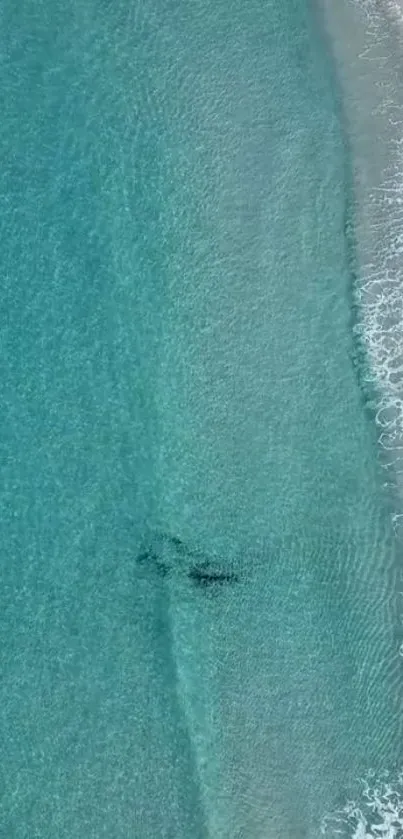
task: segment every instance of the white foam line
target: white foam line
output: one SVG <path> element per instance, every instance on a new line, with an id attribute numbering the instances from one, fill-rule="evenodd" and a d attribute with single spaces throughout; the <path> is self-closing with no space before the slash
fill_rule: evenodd
<path id="1" fill-rule="evenodd" d="M 403 77 L 403 1 L 387 0 L 382 4 L 375 0 L 318 0 L 324 11 L 344 94 L 343 102 L 353 148 L 356 180 L 357 214 L 357 237 L 360 278 L 355 292 L 359 319 L 354 331 L 365 347 L 370 369 L 366 378 L 376 392 L 374 396 L 378 436 L 387 485 L 393 485 L 396 493 L 396 511 L 393 517 L 394 528 L 403 534 L 403 187 L 403 90 L 400 82 Z M 391 781 L 378 775 L 363 782 L 361 794 L 338 811 L 328 815 L 322 822 L 322 835 L 328 839 L 400 839 L 403 835 L 403 773 Z M 399 653 L 403 657 L 403 644 Z"/>
<path id="2" fill-rule="evenodd" d="M 372 374 L 368 376 L 378 394 L 376 412 L 380 449 L 388 454 L 383 463 L 390 472 L 391 482 L 399 491 L 400 499 L 403 503 L 403 471 L 401 454 L 403 450 L 403 153 L 403 105 L 398 80 L 403 73 L 403 50 L 395 57 L 390 50 L 397 50 L 403 30 L 403 3 L 386 0 L 381 8 L 372 0 L 341 0 L 345 17 L 352 14 L 361 29 L 355 57 L 351 37 L 347 53 L 339 32 L 336 53 L 345 65 L 345 95 L 347 111 L 350 85 L 354 93 L 354 101 L 360 100 L 361 111 L 349 114 L 356 140 L 354 152 L 358 169 L 358 246 L 361 251 L 360 271 L 362 279 L 355 293 L 360 315 L 355 330 L 366 350 Z M 322 0 L 332 28 L 335 19 L 329 2 Z M 403 514 L 399 509 L 394 522 L 400 521 Z M 364 159 L 360 160 L 361 146 L 365 146 Z M 368 141 L 364 133 L 373 135 Z"/>
<path id="3" fill-rule="evenodd" d="M 333 814 L 329 814 L 323 819 L 321 827 L 321 835 L 327 839 L 335 839 L 340 836 L 346 839 L 387 839 L 401 839 L 403 827 L 403 775 L 399 774 L 396 778 L 391 778 L 386 772 L 376 777 L 374 772 L 361 781 L 361 794 L 357 800 L 347 802 L 345 806 Z"/>
<path id="4" fill-rule="evenodd" d="M 403 5 L 395 0 L 386 0 L 386 4 L 388 8 L 395 16 L 398 23 L 403 27 Z"/>

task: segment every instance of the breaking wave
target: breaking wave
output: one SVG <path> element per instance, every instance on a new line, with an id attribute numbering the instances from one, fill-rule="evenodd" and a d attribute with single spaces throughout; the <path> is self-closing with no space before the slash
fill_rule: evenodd
<path id="1" fill-rule="evenodd" d="M 321 836 L 327 839 L 382 839 L 403 839 L 403 772 L 394 777 L 385 772 L 382 777 L 377 779 L 374 774 L 370 774 L 362 781 L 361 794 L 358 799 L 349 801 L 341 808 L 332 814 L 325 816 L 321 825 Z"/>
<path id="2" fill-rule="evenodd" d="M 360 178 L 367 181 L 365 189 L 367 207 L 358 207 L 358 212 L 364 220 L 362 226 L 366 242 L 362 248 L 359 272 L 355 287 L 355 297 L 357 316 L 354 333 L 366 356 L 364 386 L 371 392 L 371 404 L 377 425 L 382 465 L 386 471 L 385 483 L 398 495 L 399 502 L 394 513 L 394 524 L 396 531 L 403 535 L 403 366 L 403 97 L 403 55 L 399 44 L 398 27 L 403 28 L 403 7 L 393 0 L 386 0 L 381 4 L 372 0 L 356 0 L 358 6 L 364 11 L 367 28 L 366 45 L 359 56 L 358 73 L 363 72 L 371 82 L 370 87 L 375 91 L 373 101 L 368 101 L 368 109 L 373 115 L 373 133 L 378 135 L 373 158 L 365 160 Z M 360 235 L 358 230 L 358 248 Z"/>

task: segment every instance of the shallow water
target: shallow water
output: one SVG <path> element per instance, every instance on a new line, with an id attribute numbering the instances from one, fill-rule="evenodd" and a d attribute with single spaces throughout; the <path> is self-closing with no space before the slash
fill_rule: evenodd
<path id="1" fill-rule="evenodd" d="M 0 827 L 9 837 L 109 837 L 230 839 L 317 839 L 324 814 L 336 814 L 356 793 L 359 777 L 401 767 L 401 634 L 396 593 L 400 553 L 391 523 L 391 506 L 377 454 L 377 436 L 354 365 L 351 261 L 345 234 L 352 179 L 337 85 L 320 30 L 302 2 L 237 2 L 121 3 L 45 4 L 2 5 L 0 52 L 4 77 L 1 194 L 3 303 L 2 334 L 2 480 L 0 529 L 3 583 L 0 590 L 1 710 Z"/>
<path id="2" fill-rule="evenodd" d="M 369 364 L 363 384 L 371 400 L 381 451 L 381 460 L 389 487 L 394 489 L 395 523 L 398 529 L 403 497 L 401 456 L 403 433 L 402 371 L 403 326 L 401 302 L 403 281 L 401 228 L 402 210 L 402 98 L 403 58 L 401 47 L 403 28 L 403 9 L 396 0 L 377 2 L 370 0 L 344 0 L 336 6 L 323 0 L 323 6 L 338 74 L 343 92 L 343 117 L 353 157 L 357 259 L 357 277 L 355 285 L 357 320 L 355 331 L 365 350 Z"/>

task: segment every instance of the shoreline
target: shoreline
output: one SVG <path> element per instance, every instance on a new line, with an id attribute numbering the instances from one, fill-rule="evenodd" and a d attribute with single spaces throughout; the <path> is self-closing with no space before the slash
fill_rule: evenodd
<path id="1" fill-rule="evenodd" d="M 365 352 L 371 372 L 369 384 L 375 393 L 373 411 L 376 424 L 381 463 L 386 472 L 386 485 L 393 496 L 395 509 L 393 516 L 395 531 L 403 532 L 403 320 L 402 316 L 403 278 L 403 239 L 400 233 L 403 221 L 403 115 L 403 44 L 399 44 L 399 23 L 403 27 L 403 5 L 386 1 L 381 12 L 378 4 L 340 0 L 336 5 L 330 0 L 319 0 L 317 5 L 333 56 L 343 97 L 342 106 L 353 162 L 353 178 L 355 193 L 355 233 L 358 274 L 355 280 L 354 295 L 358 318 L 354 331 Z"/>

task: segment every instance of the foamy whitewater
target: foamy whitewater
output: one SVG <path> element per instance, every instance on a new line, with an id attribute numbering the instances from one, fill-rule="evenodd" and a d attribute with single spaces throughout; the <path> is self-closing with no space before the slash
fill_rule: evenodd
<path id="1" fill-rule="evenodd" d="M 361 797 L 355 801 L 349 801 L 339 810 L 323 818 L 321 828 L 321 835 L 329 839 L 338 837 L 342 839 L 400 839 L 403 835 L 403 774 L 391 777 L 386 771 L 381 778 L 375 778 L 370 774 L 362 782 Z"/>
<path id="2" fill-rule="evenodd" d="M 354 327 L 354 332 L 364 347 L 370 362 L 362 380 L 369 386 L 370 405 L 374 410 L 388 483 L 395 488 L 403 506 L 403 83 L 403 12 L 401 4 L 393 0 L 380 3 L 373 0 L 343 0 L 336 4 L 324 1 L 328 21 L 335 34 L 333 45 L 344 87 L 344 106 L 355 162 L 355 173 L 358 262 L 358 273 L 355 289 L 358 322 Z M 394 518 L 397 528 L 402 517 L 397 500 Z"/>
<path id="3" fill-rule="evenodd" d="M 367 404 L 376 420 L 381 465 L 385 471 L 385 487 L 391 494 L 393 523 L 399 541 L 403 534 L 403 161 L 403 5 L 395 0 L 338 0 L 323 0 L 322 5 L 343 92 L 343 109 L 354 159 L 354 171 L 357 262 L 355 287 L 356 321 L 353 330 L 366 359 L 361 368 L 361 381 L 367 396 Z M 327 837 L 348 837 L 352 839 L 401 839 L 403 835 L 403 775 L 401 771 L 391 772 L 385 767 L 383 774 L 373 772 L 361 780 L 361 794 L 322 820 L 321 833 Z M 401 569 L 399 588 L 403 589 Z M 403 644 L 399 651 L 403 657 Z"/>

